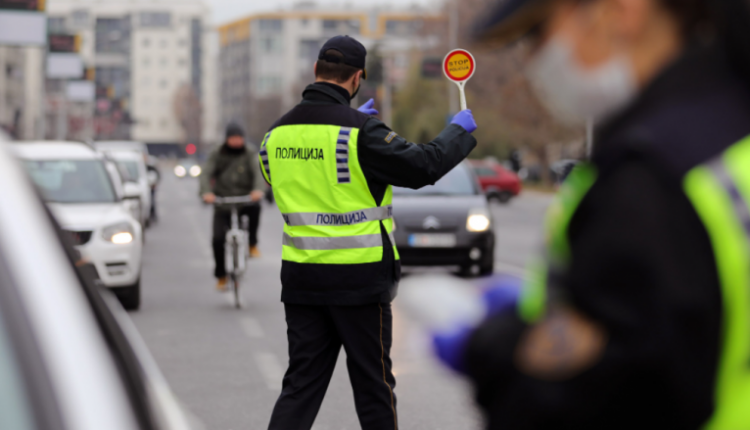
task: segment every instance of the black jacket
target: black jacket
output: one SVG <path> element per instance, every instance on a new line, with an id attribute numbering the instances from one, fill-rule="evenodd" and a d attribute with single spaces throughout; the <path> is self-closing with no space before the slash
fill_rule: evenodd
<path id="1" fill-rule="evenodd" d="M 351 108 L 348 92 L 341 87 L 332 84 L 316 83 L 307 87 L 303 94 L 303 101 L 274 124 L 271 129 L 281 126 L 296 124 L 321 124 L 360 128 L 357 142 L 359 161 L 374 199 L 379 202 L 383 199 L 388 185 L 412 188 L 419 188 L 435 183 L 463 160 L 476 145 L 476 140 L 459 125 L 450 125 L 432 142 L 420 145 L 411 143 L 397 135 L 381 121 Z M 377 263 L 350 265 L 327 265 L 305 264 L 283 261 L 281 274 L 282 286 L 282 301 L 292 304 L 355 305 L 390 301 L 395 297 L 400 273 L 400 263 L 395 261 L 392 245 L 381 222 L 381 230 L 385 246 L 383 260 Z"/>
<path id="2" fill-rule="evenodd" d="M 593 160 L 599 171 L 599 179 L 579 207 L 568 230 L 572 251 L 572 267 L 561 283 L 561 298 L 605 329 L 607 338 L 604 354 L 577 376 L 554 382 L 519 370 L 514 359 L 521 335 L 529 329 L 515 315 L 505 314 L 489 320 L 474 334 L 465 357 L 477 390 L 478 400 L 488 415 L 490 429 L 699 429 L 713 413 L 717 367 L 720 356 L 722 309 L 720 285 L 713 250 L 706 230 L 682 189 L 682 179 L 688 170 L 709 161 L 750 134 L 750 92 L 721 55 L 711 49 L 691 50 L 654 81 L 631 107 L 599 132 Z"/>

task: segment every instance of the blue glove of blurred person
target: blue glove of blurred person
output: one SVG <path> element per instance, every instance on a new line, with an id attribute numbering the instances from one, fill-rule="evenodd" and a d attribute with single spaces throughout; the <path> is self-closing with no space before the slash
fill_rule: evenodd
<path id="1" fill-rule="evenodd" d="M 377 115 L 379 114 L 378 110 L 374 109 L 373 107 L 375 102 L 374 99 L 371 99 L 357 109 L 359 111 L 368 115 Z"/>
<path id="2" fill-rule="evenodd" d="M 488 288 L 486 288 L 482 296 L 487 313 L 487 317 L 503 312 L 508 309 L 515 307 L 519 300 L 522 288 L 523 281 L 519 278 L 501 275 L 491 280 Z"/>
<path id="3" fill-rule="evenodd" d="M 472 114 L 471 110 L 467 109 L 460 112 L 455 115 L 452 120 L 450 124 L 456 124 L 462 127 L 469 133 L 473 133 L 477 129 L 477 125 Z"/>
<path id="4" fill-rule="evenodd" d="M 448 367 L 460 373 L 465 373 L 465 365 L 463 359 L 469 339 L 476 327 L 462 324 L 449 331 L 440 331 L 433 333 L 433 346 L 436 356 Z M 484 291 L 481 297 L 485 310 L 485 320 L 493 316 L 515 308 L 521 294 L 522 280 L 518 278 L 501 275 L 491 280 L 488 287 Z"/>
<path id="5" fill-rule="evenodd" d="M 433 336 L 433 347 L 436 355 L 440 361 L 453 370 L 462 374 L 466 374 L 466 368 L 463 358 L 469 340 L 474 330 L 474 327 L 463 326 L 449 333 L 435 333 Z"/>

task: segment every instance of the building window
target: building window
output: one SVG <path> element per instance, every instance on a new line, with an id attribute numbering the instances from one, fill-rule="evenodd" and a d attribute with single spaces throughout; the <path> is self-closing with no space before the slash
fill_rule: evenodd
<path id="1" fill-rule="evenodd" d="M 323 21 L 323 29 L 326 33 L 330 33 L 334 32 L 342 34 L 360 34 L 360 30 L 361 24 L 360 20 L 347 20 L 327 19 Z"/>
<path id="2" fill-rule="evenodd" d="M 64 17 L 57 17 L 50 16 L 48 19 L 48 34 L 62 34 L 67 33 L 66 18 Z"/>
<path id="3" fill-rule="evenodd" d="M 272 54 L 279 53 L 283 52 L 283 48 L 282 39 L 279 37 L 269 36 L 260 38 L 261 51 L 266 54 Z"/>
<path id="4" fill-rule="evenodd" d="M 187 40 L 183 39 L 180 39 L 178 43 L 179 46 L 182 47 L 186 47 L 187 45 Z"/>
<path id="5" fill-rule="evenodd" d="M 280 76 L 268 76 L 264 77 L 259 77 L 257 84 L 257 93 L 262 94 L 277 93 L 281 91 L 282 87 L 282 81 Z"/>
<path id="6" fill-rule="evenodd" d="M 171 26 L 172 16 L 170 12 L 141 12 L 139 15 L 139 24 L 141 27 L 154 28 L 163 28 Z"/>
<path id="7" fill-rule="evenodd" d="M 317 61 L 318 57 L 322 44 L 319 40 L 301 40 L 299 48 L 299 56 L 300 60 L 304 63 L 303 66 L 307 67 Z"/>
<path id="8" fill-rule="evenodd" d="M 261 31 L 265 31 L 280 32 L 282 29 L 283 21 L 279 19 L 259 19 L 258 22 L 259 28 Z"/>
<path id="9" fill-rule="evenodd" d="M 387 20 L 386 23 L 386 29 L 385 31 L 387 35 L 400 36 L 410 36 L 414 35 L 418 33 L 422 26 L 422 22 L 418 20 Z"/>
<path id="10" fill-rule="evenodd" d="M 128 54 L 130 50 L 130 20 L 128 16 L 121 18 L 98 18 L 96 21 L 95 39 L 96 53 Z"/>
<path id="11" fill-rule="evenodd" d="M 187 64 L 187 60 L 184 58 L 180 58 L 178 61 L 178 65 L 181 67 L 185 67 Z"/>
<path id="12" fill-rule="evenodd" d="M 70 17 L 70 24 L 72 28 L 77 29 L 83 29 L 88 27 L 90 18 L 88 10 L 84 9 L 76 9 L 71 12 Z"/>

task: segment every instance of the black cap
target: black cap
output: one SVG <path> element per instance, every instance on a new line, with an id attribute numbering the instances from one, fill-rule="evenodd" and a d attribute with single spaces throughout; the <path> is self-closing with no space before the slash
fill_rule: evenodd
<path id="1" fill-rule="evenodd" d="M 320 51 L 318 59 L 333 63 L 342 63 L 360 69 L 364 71 L 363 76 L 366 80 L 366 58 L 367 52 L 365 47 L 357 40 L 347 35 L 340 35 L 329 39 L 323 46 Z M 343 57 L 334 56 L 325 54 L 330 50 L 334 50 L 341 53 Z"/>
<path id="2" fill-rule="evenodd" d="M 548 18 L 551 6 L 555 2 L 551 0 L 499 0 L 495 6 L 475 25 L 476 31 L 473 35 L 481 41 L 503 44 L 511 42 L 525 35 Z"/>
<path id="3" fill-rule="evenodd" d="M 244 137 L 244 132 L 243 128 L 239 125 L 235 123 L 229 123 L 226 128 L 226 130 L 225 137 L 228 138 L 233 136 L 237 136 Z"/>

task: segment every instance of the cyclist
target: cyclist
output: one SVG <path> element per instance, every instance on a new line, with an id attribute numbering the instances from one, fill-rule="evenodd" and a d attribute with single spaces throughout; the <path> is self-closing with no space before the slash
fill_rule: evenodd
<path id="1" fill-rule="evenodd" d="M 265 183 L 257 161 L 257 150 L 252 146 L 246 143 L 243 130 L 239 125 L 231 123 L 227 126 L 225 142 L 211 152 L 204 167 L 204 173 L 201 177 L 200 184 L 200 193 L 204 201 L 209 204 L 213 204 L 217 196 L 226 197 L 235 197 L 249 194 L 254 202 L 259 202 L 264 196 Z M 227 287 L 227 275 L 225 269 L 224 245 L 226 232 L 229 228 L 231 220 L 230 211 L 220 207 L 214 209 L 212 246 L 215 262 L 215 276 L 217 280 L 217 290 L 225 291 Z M 260 211 L 260 204 L 241 208 L 239 215 L 249 217 L 250 256 L 259 258 L 260 254 L 257 245 L 257 230 L 259 225 Z"/>

